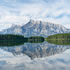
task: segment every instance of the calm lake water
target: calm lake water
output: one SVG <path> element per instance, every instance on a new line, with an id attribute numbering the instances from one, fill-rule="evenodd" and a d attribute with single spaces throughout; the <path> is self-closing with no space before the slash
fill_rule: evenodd
<path id="1" fill-rule="evenodd" d="M 58 45 L 52 44 L 45 42 L 41 43 L 24 43 L 24 45 L 14 46 L 2 46 L 4 47 L 0 46 L 0 70 L 70 70 L 70 45 Z"/>

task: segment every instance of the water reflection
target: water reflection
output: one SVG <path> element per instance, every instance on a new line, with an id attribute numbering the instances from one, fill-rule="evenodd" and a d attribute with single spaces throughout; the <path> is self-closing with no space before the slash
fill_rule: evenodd
<path id="1" fill-rule="evenodd" d="M 61 53 L 68 49 L 70 49 L 70 46 L 68 44 L 67 46 L 63 45 L 58 45 L 50 44 L 46 42 L 42 42 L 44 43 L 25 43 L 24 45 L 18 46 L 6 47 L 2 47 L 0 48 L 6 51 L 10 52 L 15 56 L 16 55 L 25 54 L 31 58 L 31 59 L 38 58 L 46 57 L 56 54 Z"/>
<path id="2" fill-rule="evenodd" d="M 65 70 L 69 70 L 70 68 L 70 52 L 69 48 L 70 50 L 70 45 L 60 45 L 52 44 L 45 42 L 41 42 L 43 43 L 24 43 L 24 45 L 14 46 L 8 46 L 10 47 L 6 46 L 2 47 L 4 46 L 0 46 L 0 69 L 3 70 L 8 70 L 6 69 L 12 70 L 10 69 L 15 70 L 15 69 L 18 70 L 47 70 L 45 69 L 50 70 L 63 70 L 61 69 Z"/>
<path id="3" fill-rule="evenodd" d="M 70 45 L 70 40 L 48 40 L 47 39 L 48 43 L 59 45 Z"/>

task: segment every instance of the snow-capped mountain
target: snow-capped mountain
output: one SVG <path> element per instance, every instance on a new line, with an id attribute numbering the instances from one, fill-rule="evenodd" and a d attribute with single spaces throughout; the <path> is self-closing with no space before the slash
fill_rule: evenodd
<path id="1" fill-rule="evenodd" d="M 10 28 L 6 29 L 1 32 L 0 33 L 5 34 L 21 34 L 22 32 L 21 26 L 16 25 L 12 25 Z"/>
<path id="2" fill-rule="evenodd" d="M 48 37 L 46 36 L 51 35 L 59 33 L 69 33 L 70 31 L 70 30 L 61 25 L 57 24 L 55 24 L 47 22 L 38 21 L 30 20 L 28 23 L 22 26 L 14 25 L 10 28 L 3 31 L 0 33 L 7 34 L 20 34 L 25 36 L 26 37 L 35 36 L 39 36 Z"/>

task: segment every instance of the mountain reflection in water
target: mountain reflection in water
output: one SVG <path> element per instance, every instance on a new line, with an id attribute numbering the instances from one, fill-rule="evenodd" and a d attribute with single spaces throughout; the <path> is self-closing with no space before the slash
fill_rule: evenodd
<path id="1" fill-rule="evenodd" d="M 69 70 L 70 68 L 70 45 L 60 45 L 52 44 L 45 42 L 41 42 L 43 43 L 24 43 L 24 45 L 14 46 L 3 46 L 5 47 L 1 46 L 0 47 L 0 70 L 47 70 L 45 69 L 50 70 Z"/>
<path id="2" fill-rule="evenodd" d="M 5 46 L 6 47 L 0 47 L 2 49 L 6 51 L 11 52 L 15 57 L 15 55 L 19 55 L 24 54 L 28 56 L 32 59 L 37 58 L 47 57 L 55 54 L 61 53 L 68 49 L 70 49 L 70 46 L 69 45 L 65 46 L 67 45 L 58 45 L 50 44 L 46 42 L 42 42 L 44 43 L 24 43 L 24 45 L 18 46 L 14 46 L 10 47 L 9 45 L 9 47 Z"/>

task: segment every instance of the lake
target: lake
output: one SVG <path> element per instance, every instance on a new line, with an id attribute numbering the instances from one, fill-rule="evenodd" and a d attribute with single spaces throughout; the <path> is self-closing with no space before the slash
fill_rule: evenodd
<path id="1" fill-rule="evenodd" d="M 69 70 L 70 68 L 70 45 L 61 45 L 51 44 L 46 42 L 38 43 L 31 43 L 27 42 L 29 43 L 25 43 L 21 45 L 9 46 L 7 46 L 3 45 L 5 46 L 0 46 L 0 70 Z"/>

